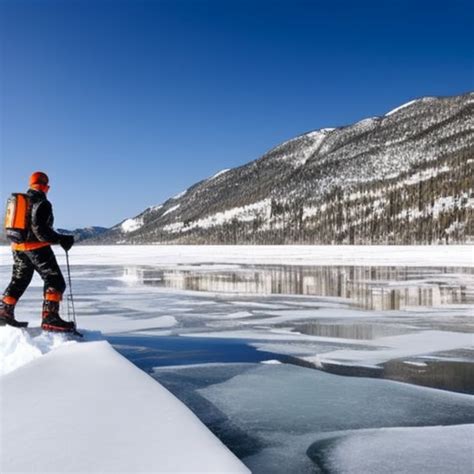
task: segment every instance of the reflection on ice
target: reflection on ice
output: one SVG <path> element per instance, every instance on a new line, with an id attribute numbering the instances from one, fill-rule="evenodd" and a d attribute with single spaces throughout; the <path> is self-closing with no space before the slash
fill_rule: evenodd
<path id="1" fill-rule="evenodd" d="M 326 337 L 333 337 L 351 339 L 370 340 L 388 336 L 404 334 L 414 331 L 412 328 L 402 325 L 387 324 L 374 322 L 362 323 L 340 323 L 316 322 L 312 321 L 296 325 L 296 329 L 304 334 L 316 335 Z"/>
<path id="2" fill-rule="evenodd" d="M 138 281 L 146 285 L 175 289 L 216 293 L 310 295 L 348 299 L 361 308 L 375 310 L 392 310 L 415 306 L 432 306 L 446 304 L 465 303 L 473 297 L 459 277 L 460 275 L 473 282 L 474 269 L 468 268 L 450 268 L 388 267 L 322 266 L 315 267 L 301 266 L 242 266 L 236 269 L 206 267 L 202 269 L 198 266 L 193 270 L 188 267 L 184 268 L 162 269 L 146 267 L 125 267 L 123 279 Z"/>
<path id="3" fill-rule="evenodd" d="M 383 376 L 388 379 L 409 383 L 459 392 L 464 393 L 474 394 L 474 364 L 469 361 L 465 361 L 451 360 L 447 361 L 439 360 L 432 360 L 421 358 L 416 361 L 404 360 L 394 360 L 386 362 L 383 366 Z"/>

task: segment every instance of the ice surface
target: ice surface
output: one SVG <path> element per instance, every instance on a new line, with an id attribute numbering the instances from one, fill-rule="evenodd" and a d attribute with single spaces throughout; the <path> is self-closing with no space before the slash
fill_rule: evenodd
<path id="1" fill-rule="evenodd" d="M 147 318 L 143 318 L 143 317 L 135 319 L 130 317 L 123 317 L 115 315 L 113 316 L 98 316 L 83 318 L 81 320 L 81 328 L 89 330 L 94 330 L 101 331 L 106 334 L 110 334 L 136 331 L 153 330 L 163 328 L 167 328 L 175 326 L 177 322 L 174 316 L 163 316 Z"/>
<path id="2" fill-rule="evenodd" d="M 158 365 L 190 365 L 186 370 L 177 368 L 156 370 L 159 381 L 166 370 L 169 384 L 199 415 L 256 473 L 314 473 L 317 468 L 306 454 L 308 447 L 324 438 L 362 435 L 365 429 L 474 423 L 472 397 L 375 379 L 351 378 L 271 362 L 277 359 L 298 362 L 308 356 L 343 366 L 384 364 L 381 374 L 398 378 L 401 365 L 425 378 L 435 365 L 450 390 L 470 391 L 464 382 L 472 372 L 472 334 L 473 272 L 472 247 L 272 247 L 147 247 L 75 247 L 71 253 L 72 273 L 80 328 L 102 331 L 108 340 L 146 371 Z M 39 403 L 46 405 L 43 385 L 32 368 L 37 366 L 48 375 L 42 362 L 67 350 L 58 341 L 40 338 L 35 328 L 16 345 L 22 349 L 15 354 L 0 336 L 1 370 L 9 371 L 25 364 L 4 377 L 16 376 L 26 370 L 33 385 L 17 385 L 15 393 L 29 389 L 32 403 L 36 408 L 35 395 L 40 394 Z M 124 401 L 115 384 L 105 377 L 100 389 L 100 404 L 106 399 L 116 414 L 106 413 L 103 419 L 92 403 L 92 385 L 97 379 L 95 369 L 102 359 L 114 370 L 115 362 L 94 351 L 94 360 L 84 357 L 92 369 L 90 379 L 85 370 L 70 387 L 85 393 L 85 406 L 76 399 L 79 412 L 86 420 L 85 408 L 97 414 L 99 432 L 107 422 L 120 433 L 111 438 L 121 444 L 121 428 L 128 425 L 128 405 L 115 406 Z M 257 272 L 257 263 L 269 264 L 277 276 L 273 281 L 279 294 L 225 292 L 229 271 L 239 279 L 243 265 L 251 263 Z M 373 286 L 391 291 L 416 292 L 403 308 L 368 310 L 354 307 L 353 289 L 362 288 L 373 296 Z M 18 318 L 39 325 L 42 294 L 42 283 L 38 278 L 18 304 Z M 52 440 L 53 422 L 30 413 L 33 431 L 41 442 L 40 429 Z M 293 294 L 295 280 L 307 284 L 306 274 L 313 278 L 312 288 L 324 290 L 322 295 Z M 408 263 L 418 268 L 374 269 L 349 268 L 350 262 L 368 266 L 376 262 L 399 265 Z M 10 249 L 0 249 L 0 279 L 8 280 L 11 260 Z M 347 297 L 331 295 L 333 282 L 345 282 L 347 276 L 353 284 Z M 197 271 L 203 273 L 218 284 L 201 286 L 207 291 L 196 291 L 193 278 Z M 171 287 L 158 287 L 165 268 L 178 276 Z M 51 386 L 52 401 L 64 409 L 62 393 L 55 381 Z M 327 278 L 318 278 L 322 268 L 308 265 L 341 264 L 345 267 L 327 272 Z M 301 272 L 279 267 L 280 263 L 304 265 L 305 279 L 300 279 Z M 225 361 L 229 365 L 198 367 L 189 364 Z M 81 429 L 94 441 L 95 432 L 83 424 Z M 336 442 L 330 446 L 343 466 Z M 429 289 L 444 287 L 447 294 L 436 294 Z M 444 269 L 422 268 L 432 264 L 447 265 Z M 456 432 L 446 431 L 447 446 Z M 456 373 L 452 360 L 464 362 Z M 137 425 L 131 425 L 140 438 L 144 434 Z M 25 439 L 36 451 L 36 439 Z M 262 362 L 258 364 L 234 364 L 241 361 Z M 68 431 L 61 422 L 59 436 Z M 152 406 L 149 413 L 160 412 L 159 407 Z M 451 375 L 463 382 L 450 383 Z M 150 399 L 144 394 L 144 410 Z M 201 336 L 200 340 L 180 336 Z M 246 267 L 247 276 L 255 271 Z M 452 268 L 459 265 L 472 269 Z"/>
<path id="3" fill-rule="evenodd" d="M 374 287 L 388 288 L 386 294 L 407 287 L 404 295 L 414 288 L 415 303 L 433 306 L 409 306 L 396 310 L 367 310 L 354 307 L 351 299 L 342 297 L 281 294 L 246 294 L 218 292 L 236 275 L 245 270 L 246 278 L 254 279 L 259 267 L 242 269 L 240 264 L 209 260 L 208 248 L 192 249 L 180 247 L 185 254 L 178 256 L 176 247 L 113 247 L 109 254 L 110 247 L 100 248 L 99 262 L 106 261 L 111 264 L 104 266 L 75 264 L 94 260 L 98 247 L 78 247 L 77 251 L 85 253 L 74 257 L 72 270 L 80 328 L 87 330 L 101 330 L 106 336 L 121 333 L 152 336 L 169 335 L 243 339 L 261 349 L 306 359 L 318 366 L 333 364 L 363 366 L 373 366 L 393 359 L 406 357 L 435 356 L 443 350 L 447 358 L 460 358 L 454 353 L 472 345 L 472 315 L 473 279 L 471 270 L 423 268 L 400 269 L 395 272 L 385 267 L 376 270 L 375 280 L 369 280 L 372 272 L 345 266 L 322 272 L 327 278 L 315 279 L 314 288 L 332 294 L 332 285 L 350 277 L 354 290 L 363 285 L 364 291 L 372 292 Z M 41 301 L 41 283 L 37 278 L 35 287 L 30 288 L 18 305 L 18 318 L 30 321 L 30 326 L 39 325 Z M 276 276 L 269 287 L 291 291 L 296 285 L 285 283 L 298 281 L 302 274 L 290 268 L 284 269 L 272 264 L 269 271 Z M 160 266 L 127 264 L 124 268 L 115 264 L 122 259 L 142 258 L 149 249 L 151 261 L 160 254 L 163 258 Z M 155 286 L 163 279 L 163 267 L 172 268 L 177 280 L 170 283 L 184 289 Z M 185 288 L 195 288 L 194 279 L 196 274 L 204 274 L 202 288 L 216 291 L 190 291 Z M 446 288 L 446 297 L 438 297 L 422 288 L 435 287 L 439 284 Z M 281 251 L 282 258 L 293 255 L 305 255 L 301 249 L 285 248 Z M 305 267 L 305 275 L 321 275 L 321 267 Z M 0 265 L 0 274 L 7 279 L 10 270 L 6 265 Z M 432 247 L 433 258 L 449 247 Z M 229 247 L 229 260 L 232 261 L 235 247 Z M 459 255 L 454 260 L 464 253 L 463 247 L 458 247 Z M 281 285 L 278 277 L 287 278 Z M 202 260 L 197 265 L 194 257 Z M 218 259 L 225 257 L 218 252 Z"/>
<path id="4" fill-rule="evenodd" d="M 349 309 L 343 308 L 341 304 L 335 304 L 320 302 L 318 308 L 308 309 L 285 309 L 277 311 L 265 311 L 266 319 L 252 321 L 253 324 L 269 323 L 273 324 L 291 321 L 298 321 L 319 318 L 317 319 L 335 318 L 339 319 L 350 318 L 373 318 L 377 315 L 380 316 L 380 312 L 371 312 L 354 309 Z M 258 315 L 257 310 L 254 314 Z"/>
<path id="5" fill-rule="evenodd" d="M 350 350 L 344 349 L 326 353 L 322 356 L 305 357 L 305 360 L 320 365 L 326 363 L 334 363 L 334 362 L 350 364 L 375 365 L 394 359 L 425 354 L 432 352 L 474 347 L 474 335 L 469 333 L 441 331 L 423 331 L 418 333 L 379 338 L 374 341 L 366 342 L 371 345 L 376 346 L 379 350 Z"/>
<path id="6" fill-rule="evenodd" d="M 474 397 L 383 380 L 354 377 L 345 377 L 312 370 L 282 364 L 278 365 L 260 365 L 221 384 L 213 385 L 198 392 L 228 415 L 235 423 L 243 425 L 256 432 L 275 431 L 295 434 L 300 433 L 360 429 L 377 427 L 455 424 L 474 422 Z"/>
<path id="7" fill-rule="evenodd" d="M 417 440 L 418 427 L 474 423 L 474 397 L 383 380 L 338 376 L 284 364 L 230 364 L 165 368 L 156 369 L 154 375 L 189 405 L 199 416 L 209 426 L 237 452 L 253 473 L 285 474 L 289 473 L 312 474 L 319 471 L 307 453 L 309 447 L 324 439 L 370 433 L 382 435 L 379 443 L 371 450 L 369 443 L 364 450 L 366 461 L 376 464 L 385 458 L 379 455 L 378 446 L 383 445 L 383 436 L 403 427 L 407 446 Z M 459 441 L 459 437 L 470 433 L 457 428 L 445 431 L 443 437 L 438 427 L 433 430 L 434 445 L 444 443 L 441 453 L 446 454 Z M 408 448 L 405 455 L 402 448 L 403 436 L 394 445 L 400 466 L 413 466 L 415 455 Z M 433 452 L 430 445 L 418 442 L 415 458 L 420 461 L 426 458 L 427 465 L 431 466 L 429 458 Z M 443 466 L 456 462 L 458 447 L 449 454 Z M 349 472 L 373 474 L 380 471 L 355 469 Z M 467 457 L 464 453 L 459 460 L 461 467 Z M 428 471 L 419 470 L 403 471 L 418 474 Z M 431 432 L 425 430 L 423 436 L 428 440 Z M 462 440 L 460 446 L 465 447 L 468 441 Z M 316 451 L 312 448 L 310 452 L 312 459 Z M 340 472 L 336 469 L 323 472 Z M 332 442 L 331 448 L 338 445 Z"/>
<path id="8" fill-rule="evenodd" d="M 182 333 L 183 336 L 190 337 L 222 338 L 241 339 L 245 339 L 252 342 L 256 341 L 256 344 L 263 341 L 290 341 L 298 343 L 303 342 L 314 342 L 335 343 L 355 345 L 366 345 L 366 341 L 361 341 L 332 337 L 324 337 L 307 335 L 295 332 L 290 329 L 277 329 L 257 327 L 247 330 L 223 330 L 221 325 L 217 325 L 214 331 L 208 331 L 190 332 Z M 208 324 L 208 328 L 213 327 Z"/>
<path id="9" fill-rule="evenodd" d="M 194 414 L 158 383 L 120 355 L 107 342 L 103 341 L 69 345 L 58 349 L 0 378 L 1 410 L 2 426 L 0 437 L 0 472 L 217 472 L 248 472 L 241 462 L 198 420 Z"/>
<path id="10" fill-rule="evenodd" d="M 407 428 L 388 428 L 376 430 L 362 430 L 334 436 L 315 443 L 308 449 L 308 454 L 325 472 L 342 474 L 363 473 L 389 474 L 393 473 L 408 474 L 426 473 L 433 474 L 444 474 L 448 473 L 471 474 L 474 468 L 473 442 L 474 438 L 474 425 L 467 425 Z"/>

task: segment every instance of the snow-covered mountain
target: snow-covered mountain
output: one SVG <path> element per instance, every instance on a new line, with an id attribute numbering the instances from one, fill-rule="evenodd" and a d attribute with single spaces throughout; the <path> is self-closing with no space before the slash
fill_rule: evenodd
<path id="1" fill-rule="evenodd" d="M 372 117 L 348 126 L 312 131 L 282 143 L 258 159 L 238 168 L 224 170 L 198 183 L 160 205 L 149 208 L 137 216 L 127 219 L 90 241 L 96 243 L 250 243 L 258 244 L 301 243 L 391 243 L 404 244 L 472 241 L 474 236 L 473 221 L 474 92 L 459 96 L 439 98 L 428 97 L 415 100 L 396 108 L 381 117 Z"/>

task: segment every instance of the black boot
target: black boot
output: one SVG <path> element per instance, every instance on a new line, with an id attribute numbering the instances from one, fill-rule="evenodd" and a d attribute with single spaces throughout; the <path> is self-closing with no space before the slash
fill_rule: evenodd
<path id="1" fill-rule="evenodd" d="M 17 321 L 14 314 L 15 304 L 8 304 L 1 300 L 0 305 L 0 325 L 4 325 L 6 324 L 15 327 L 25 327 L 29 324 L 26 322 Z"/>
<path id="2" fill-rule="evenodd" d="M 73 332 L 75 329 L 75 324 L 71 321 L 66 321 L 61 318 L 59 314 L 59 302 L 46 300 L 43 304 L 42 323 L 41 327 L 43 330 L 61 332 Z"/>

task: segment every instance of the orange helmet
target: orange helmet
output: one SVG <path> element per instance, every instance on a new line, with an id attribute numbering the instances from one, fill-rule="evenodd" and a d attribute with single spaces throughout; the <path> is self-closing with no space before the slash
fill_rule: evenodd
<path id="1" fill-rule="evenodd" d="M 41 191 L 46 192 L 49 190 L 49 179 L 47 175 L 45 173 L 41 172 L 35 172 L 30 176 L 29 183 L 30 188 L 41 190 Z"/>

